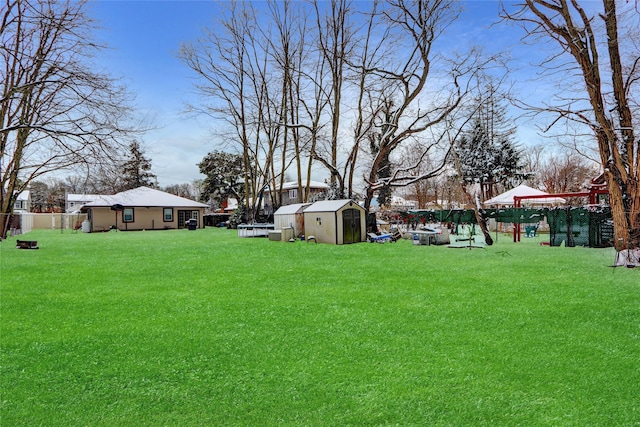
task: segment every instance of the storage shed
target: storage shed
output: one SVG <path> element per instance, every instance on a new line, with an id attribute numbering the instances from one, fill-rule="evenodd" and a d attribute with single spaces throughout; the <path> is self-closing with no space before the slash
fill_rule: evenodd
<path id="1" fill-rule="evenodd" d="M 311 205 L 311 203 L 300 203 L 298 204 L 293 204 L 280 207 L 274 214 L 274 228 L 277 230 L 281 230 L 287 228 L 292 228 L 294 236 L 298 237 L 304 233 L 304 217 L 303 213 L 305 208 Z"/>
<path id="2" fill-rule="evenodd" d="M 309 206 L 304 209 L 304 228 L 306 237 L 313 236 L 318 243 L 343 244 L 357 243 L 366 241 L 366 217 L 364 208 L 351 200 L 347 199 L 345 200 L 336 200 L 318 201 Z"/>

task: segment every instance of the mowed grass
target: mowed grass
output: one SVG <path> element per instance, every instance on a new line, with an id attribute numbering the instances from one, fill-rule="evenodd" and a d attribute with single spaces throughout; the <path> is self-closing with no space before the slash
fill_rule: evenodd
<path id="1" fill-rule="evenodd" d="M 511 425 L 534 426 L 640 426 L 640 269 L 613 268 L 613 249 L 555 248 L 538 246 L 539 239 L 527 239 L 516 245 L 505 235 L 492 247 L 474 250 L 412 245 L 409 240 L 390 244 L 327 245 L 301 242 L 287 243 L 238 238 L 235 231 L 209 228 L 193 231 L 116 232 L 92 234 L 36 230 L 20 238 L 38 240 L 40 250 L 16 250 L 14 238 L 0 243 L 1 273 L 0 426 L 272 426 L 360 426 L 379 425 L 422 426 Z"/>

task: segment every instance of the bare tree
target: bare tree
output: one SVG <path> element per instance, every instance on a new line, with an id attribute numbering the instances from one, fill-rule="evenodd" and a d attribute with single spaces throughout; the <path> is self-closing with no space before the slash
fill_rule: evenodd
<path id="1" fill-rule="evenodd" d="M 598 175 L 598 170 L 597 166 L 575 152 L 569 151 L 565 151 L 561 153 L 548 158 L 540 167 L 538 171 L 539 178 L 543 186 L 544 191 L 552 194 L 557 193 L 577 192 L 587 190 L 591 180 Z"/>
<path id="2" fill-rule="evenodd" d="M 351 46 L 351 40 L 353 28 L 349 25 L 348 18 L 351 12 L 352 1 L 344 0 L 331 0 L 326 8 L 321 7 L 323 2 L 313 1 L 316 14 L 317 43 L 330 77 L 327 86 L 322 88 L 327 99 L 326 105 L 329 109 L 330 134 L 327 140 L 328 146 L 317 146 L 313 153 L 314 157 L 326 166 L 331 175 L 331 184 L 337 191 L 337 198 L 344 198 L 344 178 L 339 169 L 339 160 L 338 156 L 340 144 L 340 137 L 343 88 L 348 57 Z"/>
<path id="3" fill-rule="evenodd" d="M 202 185 L 202 181 L 195 181 L 179 184 L 174 184 L 164 187 L 162 191 L 182 197 L 193 200 L 200 200 L 201 191 Z"/>
<path id="4" fill-rule="evenodd" d="M 257 195 L 268 185 L 274 194 L 291 166 L 296 169 L 299 189 L 303 186 L 303 163 L 306 155 L 306 182 L 310 182 L 312 163 L 324 166 L 331 176 L 333 197 L 356 197 L 357 173 L 365 172 L 367 208 L 377 189 L 404 186 L 438 174 L 446 166 L 445 155 L 436 156 L 434 150 L 450 151 L 444 118 L 450 115 L 470 93 L 470 87 L 483 65 L 475 51 L 440 62 L 448 71 L 432 67 L 436 57 L 432 47 L 459 12 L 459 5 L 444 1 L 408 3 L 402 1 L 359 3 L 346 0 L 310 3 L 316 27 L 308 27 L 305 3 L 269 2 L 270 15 L 257 19 L 251 4 L 233 3 L 220 28 L 208 31 L 203 39 L 183 47 L 180 56 L 199 76 L 198 90 L 205 100 L 200 106 L 191 106 L 193 111 L 227 121 L 235 134 L 230 140 L 240 144 L 245 155 L 245 175 L 260 178 L 247 180 L 247 192 Z M 422 149 L 414 164 L 391 170 L 395 151 L 404 144 L 414 144 Z M 433 170 L 425 171 L 418 165 L 427 155 L 443 160 Z M 257 210 L 258 203 L 252 202 L 251 206 Z M 448 82 L 442 78 L 448 72 Z"/>
<path id="5" fill-rule="evenodd" d="M 437 44 L 447 28 L 460 14 L 460 4 L 443 1 L 426 1 L 408 2 L 398 0 L 389 2 L 381 12 L 385 23 L 400 45 L 395 45 L 395 55 L 375 67 L 362 69 L 380 90 L 378 98 L 385 101 L 385 106 L 374 111 L 372 116 L 373 130 L 378 142 L 369 168 L 365 177 L 366 186 L 365 207 L 368 207 L 375 191 L 385 187 L 401 187 L 439 175 L 446 167 L 447 154 L 440 157 L 442 162 L 429 171 L 420 171 L 419 165 L 423 158 L 437 149 L 444 150 L 446 154 L 451 150 L 448 127 L 455 112 L 463 106 L 463 100 L 471 96 L 471 90 L 476 83 L 476 77 L 492 59 L 482 59 L 477 51 L 472 49 L 462 55 L 453 55 L 447 60 L 440 61 L 446 68 L 434 71 L 435 51 Z M 394 170 L 387 177 L 380 173 L 386 165 L 386 161 L 401 145 L 416 142 L 423 148 L 417 164 Z"/>
<path id="6" fill-rule="evenodd" d="M 565 89 L 542 106 L 526 106 L 535 112 L 551 114 L 555 116 L 548 129 L 561 121 L 569 121 L 585 126 L 590 130 L 600 155 L 599 161 L 603 169 L 610 194 L 609 198 L 614 222 L 615 246 L 618 251 L 640 248 L 640 149 L 636 133 L 638 126 L 638 86 L 640 79 L 640 54 L 637 49 L 638 35 L 638 15 L 632 4 L 607 0 L 602 0 L 599 11 L 591 11 L 597 4 L 570 0 L 525 0 L 518 11 L 511 13 L 503 9 L 504 18 L 523 24 L 528 38 L 534 37 L 536 41 L 549 41 L 560 49 L 542 65 L 547 73 L 562 73 Z M 580 89 L 579 93 L 566 93 L 575 81 Z M 618 13 L 617 7 L 627 13 Z"/>
<path id="7" fill-rule="evenodd" d="M 31 181 L 49 173 L 81 164 L 90 164 L 114 158 L 117 150 L 123 147 L 123 139 L 136 130 L 131 125 L 131 110 L 127 93 L 111 76 L 93 70 L 91 60 L 102 48 L 92 40 L 93 21 L 85 14 L 85 1 L 23 0 L 5 0 L 0 17 L 0 53 L 2 60 L 0 99 L 0 189 L 1 213 L 10 214 L 15 195 L 26 187 Z"/>
<path id="8" fill-rule="evenodd" d="M 303 69 L 306 52 L 307 40 L 307 21 L 299 3 L 288 0 L 279 2 L 270 2 L 269 7 L 275 27 L 275 33 L 273 37 L 264 36 L 270 44 L 270 52 L 273 59 L 272 72 L 277 75 L 281 83 L 281 87 L 279 93 L 279 104 L 275 106 L 275 119 L 280 127 L 277 132 L 280 139 L 280 168 L 279 181 L 275 182 L 276 173 L 272 173 L 273 183 L 270 194 L 277 194 L 279 198 L 276 207 L 282 204 L 282 191 L 275 191 L 283 186 L 286 172 L 293 163 L 295 167 L 298 187 L 300 191 L 308 182 L 303 185 L 302 158 L 304 149 L 303 132 L 304 127 L 298 126 L 300 122 L 301 100 L 303 93 L 303 81 L 307 77 Z M 298 191 L 298 202 L 306 201 L 305 196 L 308 192 Z"/>
<path id="9" fill-rule="evenodd" d="M 436 208 L 442 208 L 449 205 L 449 197 L 452 190 L 458 188 L 459 184 L 452 185 L 448 180 L 450 177 L 446 171 L 442 174 L 428 179 L 418 180 L 407 186 L 406 193 L 416 201 L 419 209 Z M 401 148 L 397 163 L 393 166 L 393 170 L 403 169 L 409 166 L 413 166 L 417 165 L 414 170 L 415 174 L 419 176 L 425 175 L 430 171 L 436 170 L 442 163 L 441 156 L 447 153 L 440 152 L 424 155 L 425 147 L 421 146 L 416 142 Z"/>
<path id="10" fill-rule="evenodd" d="M 268 95 L 269 73 L 267 60 L 268 54 L 268 45 L 261 46 L 257 39 L 259 35 L 255 11 L 250 3 L 232 3 L 227 12 L 220 19 L 218 28 L 206 30 L 202 38 L 192 43 L 186 43 L 181 46 L 179 57 L 197 76 L 196 91 L 204 98 L 200 105 L 191 104 L 187 108 L 193 113 L 206 115 L 228 124 L 229 133 L 225 135 L 230 143 L 241 153 L 244 167 L 244 201 L 238 201 L 247 206 L 248 220 L 252 222 L 258 210 L 260 194 L 274 170 L 273 166 L 278 128 L 273 126 L 274 120 L 269 116 L 273 111 L 273 102 Z"/>

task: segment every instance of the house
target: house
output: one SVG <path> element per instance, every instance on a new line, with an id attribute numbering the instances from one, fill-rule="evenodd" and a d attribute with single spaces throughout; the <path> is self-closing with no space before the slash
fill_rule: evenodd
<path id="1" fill-rule="evenodd" d="M 80 210 L 81 207 L 86 204 L 92 202 L 96 200 L 102 196 L 95 194 L 72 194 L 68 193 L 66 196 L 65 205 L 65 213 L 74 213 Z"/>
<path id="2" fill-rule="evenodd" d="M 301 188 L 300 188 L 297 181 L 289 181 L 291 182 L 286 182 L 276 191 L 282 195 L 282 201 L 281 206 L 284 206 L 299 203 L 299 194 L 304 193 L 306 186 L 304 181 Z M 308 181 L 309 192 L 308 201 L 312 202 L 324 199 L 330 187 L 329 185 L 323 182 L 315 181 Z M 271 191 L 268 187 L 264 189 L 264 211 L 266 215 L 274 212 L 274 207 L 278 205 L 279 201 L 277 197 L 272 197 Z"/>
<path id="3" fill-rule="evenodd" d="M 319 201 L 312 204 L 304 209 L 304 225 L 305 235 L 308 240 L 312 235 L 318 243 L 327 243 L 339 245 L 362 242 L 366 241 L 366 220 L 365 209 L 354 201 L 348 200 L 337 200 Z"/>
<path id="4" fill-rule="evenodd" d="M 298 204 L 293 204 L 280 207 L 274 214 L 274 228 L 277 230 L 281 230 L 287 228 L 293 228 L 293 236 L 297 237 L 304 234 L 304 209 L 312 204 L 310 203 L 300 203 Z"/>
<path id="5" fill-rule="evenodd" d="M 31 195 L 29 190 L 24 190 L 17 195 L 14 205 L 13 212 L 16 213 L 27 213 L 31 211 Z"/>
<path id="6" fill-rule="evenodd" d="M 114 228 L 121 230 L 146 230 L 186 228 L 188 220 L 195 220 L 195 227 L 200 228 L 204 227 L 203 217 L 204 211 L 207 205 L 144 186 L 122 192 L 109 196 L 100 196 L 95 200 L 82 206 L 81 210 L 88 213 L 88 227 L 83 226 L 83 230 L 89 232 L 104 231 Z"/>

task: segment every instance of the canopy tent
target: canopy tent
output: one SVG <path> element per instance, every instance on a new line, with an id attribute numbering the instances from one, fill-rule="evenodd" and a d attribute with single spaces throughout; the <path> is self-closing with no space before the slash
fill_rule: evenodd
<path id="1" fill-rule="evenodd" d="M 490 206 L 514 206 L 514 197 L 518 197 L 523 198 L 529 196 L 536 196 L 536 198 L 532 200 L 532 204 L 542 204 L 546 205 L 563 204 L 567 201 L 562 198 L 554 196 L 540 190 L 532 188 L 523 184 L 490 199 L 485 201 L 483 205 Z M 549 195 L 549 198 L 538 198 L 545 195 Z"/>

